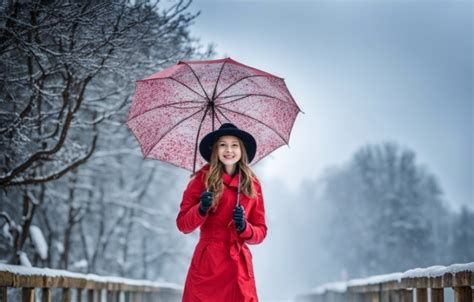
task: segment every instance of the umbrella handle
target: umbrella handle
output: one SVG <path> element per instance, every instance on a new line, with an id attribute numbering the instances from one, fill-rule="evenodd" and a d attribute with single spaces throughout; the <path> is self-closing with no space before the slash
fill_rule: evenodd
<path id="1" fill-rule="evenodd" d="M 240 165 L 237 166 L 238 170 L 238 180 L 237 197 L 237 201 L 236 206 L 240 206 L 240 195 L 241 179 L 241 172 Z"/>

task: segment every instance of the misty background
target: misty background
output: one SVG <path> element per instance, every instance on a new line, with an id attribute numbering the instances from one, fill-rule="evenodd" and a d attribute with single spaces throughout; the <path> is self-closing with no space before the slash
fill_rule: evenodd
<path id="1" fill-rule="evenodd" d="M 267 211 L 268 237 L 261 245 L 251 246 L 259 295 L 263 301 L 285 301 L 322 283 L 416 268 L 474 261 L 473 142 L 472 80 L 473 68 L 473 5 L 471 1 L 200 1 L 166 1 L 157 3 L 146 1 L 84 1 L 56 6 L 48 2 L 6 1 L 0 5 L 0 149 L 0 262 L 71 270 L 80 272 L 183 283 L 198 233 L 186 236 L 176 231 L 175 218 L 190 173 L 152 160 L 143 160 L 136 141 L 124 124 L 136 81 L 183 59 L 221 58 L 226 56 L 285 78 L 288 87 L 304 113 L 297 118 L 288 147 L 283 147 L 253 167 L 262 182 Z"/>

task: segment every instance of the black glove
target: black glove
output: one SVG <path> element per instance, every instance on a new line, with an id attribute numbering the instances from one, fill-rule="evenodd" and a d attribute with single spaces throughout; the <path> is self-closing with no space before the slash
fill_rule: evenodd
<path id="1" fill-rule="evenodd" d="M 233 217 L 234 223 L 239 234 L 245 230 L 246 224 L 246 220 L 244 207 L 241 205 L 239 205 L 235 207 L 233 213 Z"/>
<path id="2" fill-rule="evenodd" d="M 211 207 L 213 198 L 213 193 L 211 192 L 206 191 L 202 193 L 200 197 L 200 201 L 199 212 L 201 216 L 205 216 L 210 207 Z"/>

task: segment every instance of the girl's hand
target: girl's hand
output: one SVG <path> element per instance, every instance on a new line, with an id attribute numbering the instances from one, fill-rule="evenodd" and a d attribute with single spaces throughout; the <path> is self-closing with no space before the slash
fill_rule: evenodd
<path id="1" fill-rule="evenodd" d="M 233 217 L 234 223 L 239 234 L 245 230 L 246 224 L 246 219 L 244 207 L 241 205 L 239 205 L 235 207 L 233 213 Z"/>
<path id="2" fill-rule="evenodd" d="M 206 191 L 201 194 L 200 199 L 199 213 L 203 216 L 205 216 L 210 207 L 211 207 L 213 199 L 213 193 L 211 192 Z"/>

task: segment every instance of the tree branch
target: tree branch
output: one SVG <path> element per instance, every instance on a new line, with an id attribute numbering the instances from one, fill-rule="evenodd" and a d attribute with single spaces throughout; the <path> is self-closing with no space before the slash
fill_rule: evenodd
<path id="1" fill-rule="evenodd" d="M 87 161 L 93 153 L 96 147 L 96 143 L 98 135 L 96 134 L 93 139 L 91 148 L 87 154 L 82 158 L 74 162 L 68 166 L 59 171 L 50 174 L 50 175 L 42 177 L 26 179 L 14 180 L 9 181 L 6 185 L 10 186 L 27 185 L 44 183 L 49 181 L 58 179 L 68 172 L 73 170 Z"/>

